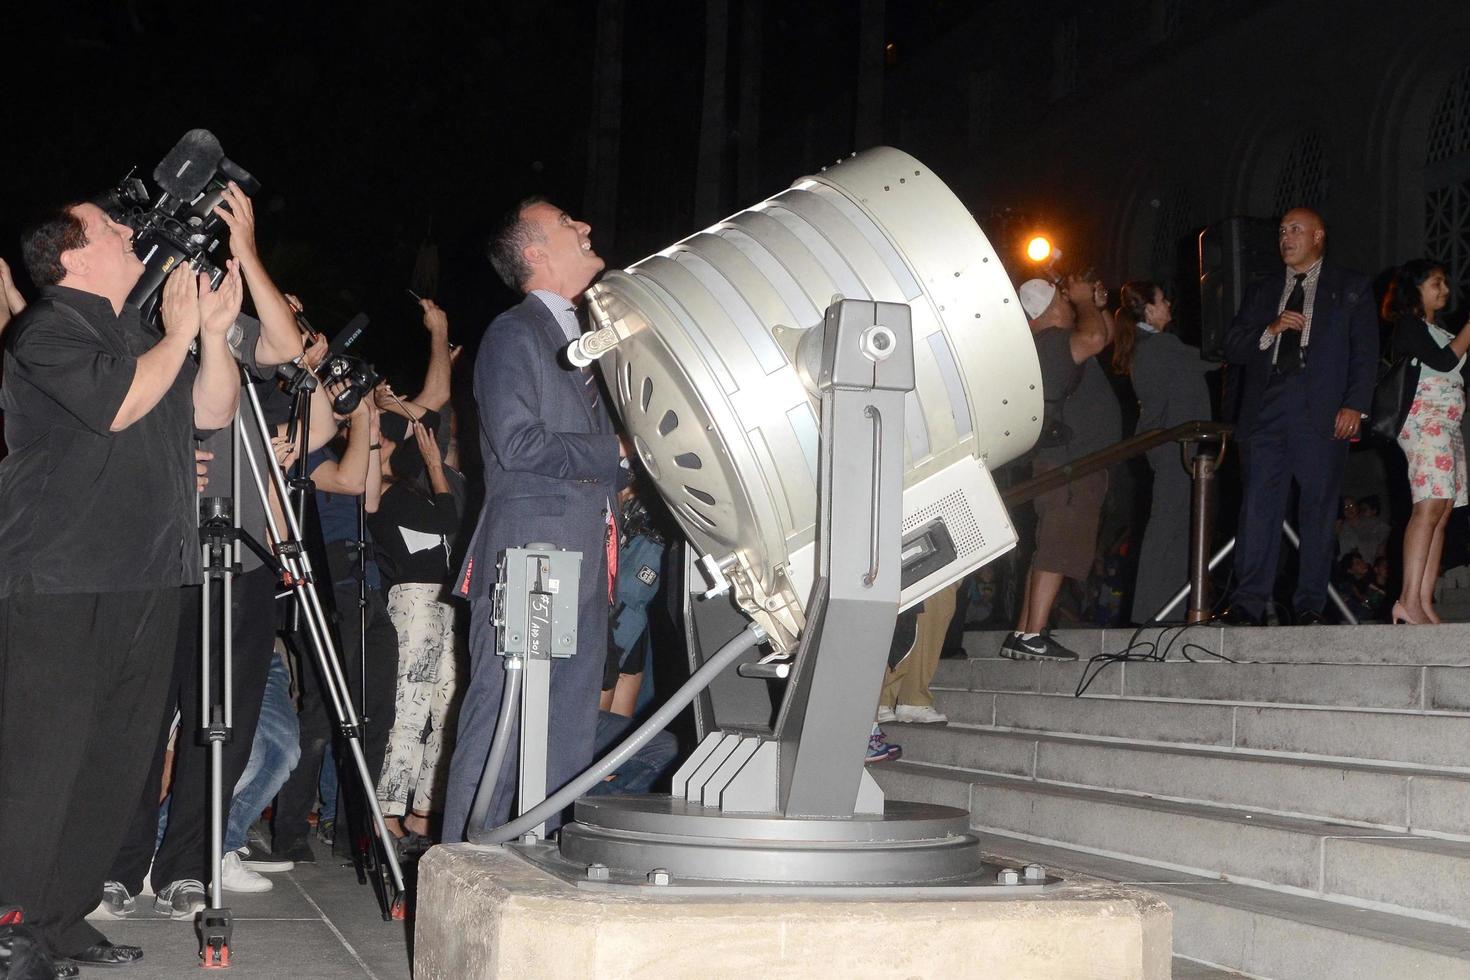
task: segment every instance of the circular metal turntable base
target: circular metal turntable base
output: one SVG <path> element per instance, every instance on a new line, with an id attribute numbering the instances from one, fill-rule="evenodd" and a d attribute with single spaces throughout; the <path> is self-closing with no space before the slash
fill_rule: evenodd
<path id="1" fill-rule="evenodd" d="M 985 873 L 978 842 L 969 829 L 969 813 L 950 807 L 888 800 L 883 814 L 859 814 L 849 818 L 788 818 L 764 813 L 726 813 L 669 796 L 633 795 L 582 798 L 575 806 L 576 821 L 561 828 L 560 857 L 572 865 L 602 865 L 615 872 L 642 877 L 656 870 L 666 871 L 677 880 L 823 885 L 937 885 L 966 883 Z"/>

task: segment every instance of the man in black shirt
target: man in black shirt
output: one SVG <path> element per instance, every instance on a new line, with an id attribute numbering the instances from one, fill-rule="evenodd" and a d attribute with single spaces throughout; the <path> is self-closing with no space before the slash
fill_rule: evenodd
<path id="1" fill-rule="evenodd" d="M 132 232 L 89 203 L 64 207 L 29 227 L 22 239 L 26 265 L 42 294 L 7 331 L 3 390 L 0 395 L 11 453 L 0 465 L 0 759 L 0 904 L 18 903 L 56 955 L 89 965 L 118 965 L 139 959 L 141 949 L 111 944 L 83 918 L 99 902 L 102 884 L 144 780 L 164 708 L 179 610 L 179 586 L 200 581 L 193 434 L 231 423 L 240 385 L 226 336 L 239 311 L 243 287 L 234 261 L 217 291 L 182 266 L 164 283 L 162 336 L 126 300 L 144 269 L 131 247 Z M 197 338 L 198 364 L 187 356 Z"/>

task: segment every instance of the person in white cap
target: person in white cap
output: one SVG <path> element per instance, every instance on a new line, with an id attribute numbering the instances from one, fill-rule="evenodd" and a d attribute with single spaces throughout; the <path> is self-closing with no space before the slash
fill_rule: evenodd
<path id="1" fill-rule="evenodd" d="M 1101 282 L 1071 276 L 1059 287 L 1043 279 L 1028 280 L 1017 290 L 1038 350 L 1045 403 L 1044 425 L 1034 453 L 1034 472 L 1038 474 L 1105 448 L 1121 439 L 1121 406 L 1095 357 L 1112 341 L 1112 320 L 1106 309 L 1107 293 Z M 1046 634 L 1051 614 L 1064 578 L 1085 580 L 1093 565 L 1100 513 L 1109 480 L 1105 469 L 1076 478 L 1065 486 L 1038 496 L 1034 502 L 1038 518 L 1036 544 L 1015 632 L 1007 637 L 998 653 L 1010 659 L 1074 661 L 1078 655 Z"/>

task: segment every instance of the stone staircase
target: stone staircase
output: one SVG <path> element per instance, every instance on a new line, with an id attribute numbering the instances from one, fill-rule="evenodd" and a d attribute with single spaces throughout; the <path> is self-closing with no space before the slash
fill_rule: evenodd
<path id="1" fill-rule="evenodd" d="M 966 807 L 987 851 L 1018 862 L 1037 861 L 1061 872 L 1137 884 L 1156 892 L 1173 908 L 1176 976 L 1205 976 L 1210 968 L 1277 980 L 1470 978 L 1470 625 L 1173 630 L 1145 632 L 1139 641 L 1166 646 L 1164 662 L 1127 662 L 1104 665 L 1081 699 L 1073 695 L 1092 655 L 1122 651 L 1133 631 L 1057 631 L 1056 638 L 1084 655 L 1078 664 L 1012 662 L 995 657 L 1003 633 L 970 633 L 967 660 L 942 661 L 933 690 L 949 726 L 886 725 L 890 739 L 904 746 L 904 760 L 872 768 L 888 796 Z"/>

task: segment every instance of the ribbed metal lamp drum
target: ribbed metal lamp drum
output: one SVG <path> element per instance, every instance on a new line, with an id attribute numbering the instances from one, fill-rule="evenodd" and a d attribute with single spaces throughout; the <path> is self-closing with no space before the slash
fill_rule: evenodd
<path id="1" fill-rule="evenodd" d="M 967 209 L 930 169 L 898 149 L 881 147 L 859 153 L 622 271 L 608 273 L 588 294 L 594 328 L 611 328 L 618 340 L 598 361 L 637 453 L 693 546 L 733 584 L 737 601 L 784 649 L 799 635 L 815 565 L 819 401 L 815 387 L 824 310 L 836 297 L 906 303 L 912 310 L 916 380 L 905 414 L 904 533 L 941 523 L 955 554 L 904 585 L 902 605 L 912 604 L 1013 546 L 1016 538 L 988 470 L 1030 450 L 1040 429 L 1043 403 L 1038 365 L 1026 321 L 1006 271 Z"/>

